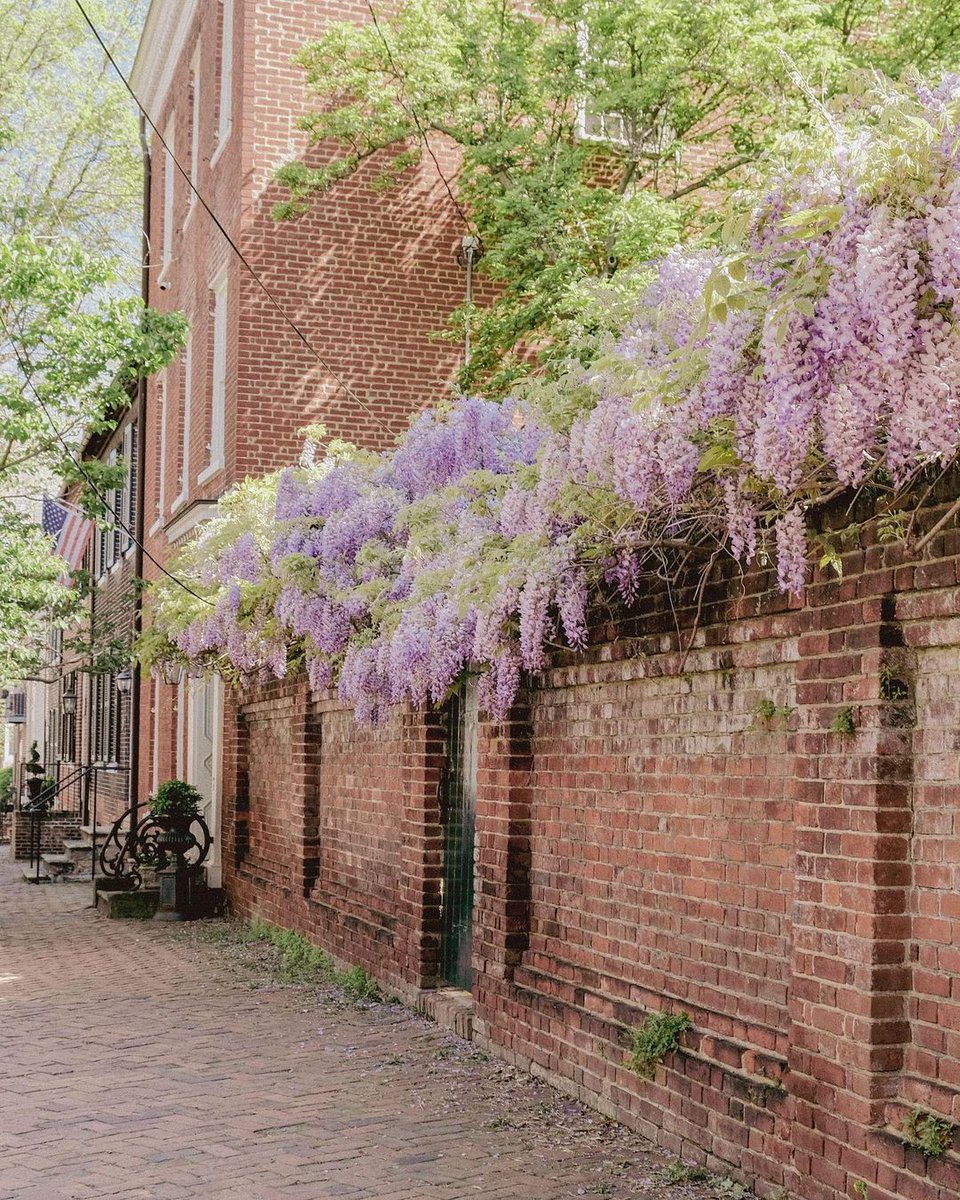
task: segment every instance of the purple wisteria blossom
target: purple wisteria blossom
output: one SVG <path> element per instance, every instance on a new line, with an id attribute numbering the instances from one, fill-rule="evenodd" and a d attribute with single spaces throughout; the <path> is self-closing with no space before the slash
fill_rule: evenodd
<path id="1" fill-rule="evenodd" d="M 214 601 L 169 635 L 178 655 L 203 662 L 227 661 L 244 677 L 304 664 L 312 688 L 335 687 L 363 721 L 378 721 L 393 705 L 439 703 L 467 672 L 478 672 L 481 704 L 497 720 L 509 714 L 525 672 L 542 671 L 558 641 L 578 650 L 589 642 L 589 608 L 599 592 L 634 605 L 642 589 L 662 587 L 666 548 L 687 538 L 748 564 L 757 558 L 761 530 L 771 530 L 779 588 L 801 594 L 807 575 L 808 522 L 821 496 L 842 487 L 903 485 L 956 459 L 960 439 L 960 78 L 949 78 L 936 89 L 902 87 L 853 100 L 768 186 L 733 252 L 678 249 L 667 256 L 619 336 L 610 340 L 592 364 L 574 371 L 570 393 L 553 410 L 543 396 L 496 402 L 471 397 L 417 417 L 396 449 L 379 455 L 342 450 L 279 475 L 272 538 L 245 532 L 201 557 L 196 579 Z M 902 169 L 903 146 L 917 146 L 912 170 Z"/>

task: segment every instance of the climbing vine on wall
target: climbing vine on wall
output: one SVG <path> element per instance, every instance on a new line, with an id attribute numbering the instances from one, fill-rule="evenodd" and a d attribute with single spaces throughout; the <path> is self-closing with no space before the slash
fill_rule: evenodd
<path id="1" fill-rule="evenodd" d="M 719 556 L 775 563 L 781 589 L 799 593 L 805 582 L 810 514 L 846 491 L 867 490 L 901 522 L 910 486 L 954 462 L 959 441 L 960 339 L 954 317 L 960 291 L 960 80 L 898 86 L 869 77 L 857 82 L 843 100 L 820 110 L 813 134 L 785 142 L 768 165 L 767 186 L 746 218 L 728 221 L 715 245 L 671 252 L 620 334 L 597 341 L 590 363 L 502 403 L 467 396 L 446 412 L 423 412 L 394 451 L 376 455 L 339 444 L 326 447 L 318 461 L 242 487 L 179 562 L 203 600 L 165 583 L 154 591 L 154 624 L 142 647 L 146 662 L 181 659 L 238 677 L 305 669 L 314 688 L 335 684 L 363 722 L 378 719 L 391 705 L 440 700 L 468 668 L 481 672 L 482 704 L 495 716 L 507 712 L 524 670 L 538 671 L 552 645 L 584 646 L 589 605 L 604 592 L 631 604 L 644 586 L 667 586 L 694 562 L 704 580 Z"/>

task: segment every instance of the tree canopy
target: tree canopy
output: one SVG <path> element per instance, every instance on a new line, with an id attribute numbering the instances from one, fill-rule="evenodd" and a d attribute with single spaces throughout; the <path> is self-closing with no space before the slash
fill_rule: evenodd
<path id="1" fill-rule="evenodd" d="M 81 239 L 87 251 L 107 256 L 120 269 L 114 285 L 138 288 L 142 172 L 135 111 L 75 4 L 54 0 L 0 0 L 0 231 L 5 235 L 21 232 L 39 238 L 66 236 Z M 142 0 L 92 0 L 85 5 L 122 63 L 131 56 L 146 6 Z"/>
<path id="2" fill-rule="evenodd" d="M 874 66 L 896 75 L 912 64 L 931 72 L 958 60 L 960 5 L 952 0 L 913 0 L 893 6 L 878 0 L 777 0 L 588 0 L 536 0 L 522 7 L 507 0 L 404 0 L 391 16 L 371 9 L 372 21 L 336 23 L 298 56 L 317 107 L 300 122 L 319 149 L 309 160 L 289 163 L 277 173 L 291 197 L 276 208 L 278 217 L 296 216 L 315 197 L 360 170 L 375 189 L 395 185 L 415 162 L 438 157 L 445 142 L 459 148 L 461 168 L 445 171 L 467 232 L 479 236 L 483 251 L 478 270 L 497 286 L 497 298 L 483 308 L 465 306 L 454 315 L 449 336 L 459 337 L 469 321 L 473 353 L 460 384 L 502 393 L 527 370 L 537 348 L 555 355 L 582 321 L 592 282 L 657 257 L 695 225 L 708 189 L 731 188 L 783 130 L 808 126 L 812 103 L 835 92 L 852 66 Z"/>
<path id="3" fill-rule="evenodd" d="M 58 582 L 64 568 L 38 524 L 41 494 L 78 484 L 77 500 L 92 517 L 105 518 L 100 495 L 124 469 L 89 460 L 81 470 L 76 463 L 87 437 L 109 429 L 130 402 L 131 383 L 168 363 L 183 343 L 184 320 L 144 310 L 139 298 L 141 170 L 135 118 L 121 85 L 107 71 L 106 61 L 74 5 L 45 0 L 0 4 L 0 522 L 4 531 L 0 579 L 0 675 L 9 680 L 36 667 L 49 618 L 62 622 L 76 612 L 77 595 Z M 142 4 L 91 3 L 90 12 L 109 34 L 122 58 L 130 49 Z"/>

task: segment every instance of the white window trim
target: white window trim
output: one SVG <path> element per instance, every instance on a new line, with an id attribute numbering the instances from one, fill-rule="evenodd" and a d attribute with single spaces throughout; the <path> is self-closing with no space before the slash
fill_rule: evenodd
<path id="1" fill-rule="evenodd" d="M 164 521 L 165 513 L 166 468 L 167 446 L 167 401 L 166 372 L 157 380 L 157 402 L 159 418 L 159 451 L 158 474 L 157 515 L 149 530 L 150 535 L 155 534 L 161 527 Z"/>
<path id="2" fill-rule="evenodd" d="M 631 141 L 626 134 L 623 114 L 615 111 L 603 112 L 589 112 L 587 98 L 583 96 L 577 100 L 575 118 L 574 136 L 578 140 L 593 142 L 602 145 L 612 145 L 629 148 L 633 147 Z M 585 58 L 589 52 L 589 35 L 585 24 L 581 22 L 578 26 L 577 36 L 580 52 Z M 662 147 L 650 139 L 633 148 L 635 152 L 645 152 L 658 155 L 662 153 Z M 665 126 L 662 131 L 661 143 L 670 144 L 674 139 L 672 131 Z M 599 123 L 599 131 L 594 131 L 588 128 L 588 123 L 591 119 Z M 619 133 L 615 134 L 608 127 L 608 123 L 619 125 Z"/>
<path id="3" fill-rule="evenodd" d="M 184 387 L 182 441 L 183 446 L 179 493 L 171 505 L 171 514 L 177 511 L 186 502 L 190 488 L 190 443 L 192 416 L 193 368 L 192 360 L 193 340 L 191 332 L 187 338 L 184 354 Z"/>
<path id="4" fill-rule="evenodd" d="M 227 343 L 229 332 L 228 286 L 228 270 L 224 265 L 211 282 L 210 289 L 214 297 L 213 311 L 211 315 L 211 333 L 213 345 L 209 417 L 210 421 L 208 449 L 209 453 L 209 464 L 198 475 L 197 483 L 204 483 L 224 469 L 225 459 L 225 440 L 227 369 Z"/>
<path id="5" fill-rule="evenodd" d="M 165 127 L 163 136 L 166 143 L 163 179 L 164 192 L 163 199 L 163 219 L 161 262 L 161 270 L 158 282 L 162 282 L 166 279 L 173 255 L 173 229 L 175 214 L 175 165 L 174 161 L 175 151 L 175 123 L 172 116 Z"/>
<path id="6" fill-rule="evenodd" d="M 127 463 L 127 474 L 122 505 L 124 523 L 127 527 L 127 532 L 122 535 L 128 540 L 120 557 L 125 560 L 130 557 L 136 549 L 136 532 L 137 522 L 135 512 L 131 512 L 132 484 L 135 473 L 139 464 L 134 461 L 135 456 L 133 430 L 134 422 L 130 421 L 125 428 L 123 438 L 123 455 Z M 141 482 L 138 476 L 136 486 L 140 492 Z M 142 501 L 138 494 L 137 499 L 138 506 Z"/>
<path id="7" fill-rule="evenodd" d="M 190 65 L 190 75 L 192 87 L 191 142 L 191 154 L 189 178 L 192 185 L 189 189 L 187 217 L 184 224 L 192 217 L 196 205 L 197 195 L 195 190 L 199 185 L 200 145 L 200 47 L 198 43 Z"/>
<path id="8" fill-rule="evenodd" d="M 222 8 L 222 22 L 220 56 L 220 78 L 217 144 L 211 157 L 211 168 L 215 167 L 229 139 L 232 130 L 233 64 L 234 8 L 233 0 L 220 0 Z"/>
<path id="9" fill-rule="evenodd" d="M 200 472 L 197 477 L 197 484 L 203 484 L 224 471 L 224 463 L 223 460 L 211 463 Z"/>

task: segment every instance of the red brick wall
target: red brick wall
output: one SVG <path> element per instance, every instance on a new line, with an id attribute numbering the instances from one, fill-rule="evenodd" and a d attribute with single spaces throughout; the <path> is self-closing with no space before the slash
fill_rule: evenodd
<path id="1" fill-rule="evenodd" d="M 667 597 L 654 595 L 619 625 L 602 628 L 586 655 L 559 655 L 506 722 L 480 730 L 474 951 L 476 1026 L 483 1042 L 684 1155 L 739 1174 L 768 1197 L 780 1186 L 804 1200 L 840 1200 L 862 1179 L 872 1200 L 949 1200 L 960 1190 L 960 1155 L 926 1159 L 902 1137 L 903 1117 L 914 1108 L 960 1119 L 960 839 L 956 830 L 960 533 L 938 536 L 921 567 L 866 534 L 844 554 L 844 577 L 810 584 L 803 605 L 778 597 L 762 574 L 709 586 L 696 632 L 678 593 L 679 635 Z M 294 927 L 402 990 L 435 982 L 441 843 L 437 806 L 444 726 L 406 714 L 374 733 L 358 731 L 336 704 L 286 684 L 247 703 L 242 737 L 249 741 L 237 828 L 247 827 L 249 848 L 226 883 L 238 908 Z M 630 1034 L 648 1012 L 666 1007 L 686 1011 L 694 1025 L 648 1083 L 629 1067 Z M 849 709 L 853 733 L 830 728 Z M 765 701 L 783 711 L 764 718 Z"/>
<path id="2" fill-rule="evenodd" d="M 239 735 L 228 749 L 227 781 L 236 780 L 237 805 L 225 811 L 224 851 L 225 879 L 235 911 L 306 931 L 335 955 L 364 967 L 381 980 L 403 989 L 436 983 L 439 844 L 437 797 L 441 760 L 440 726 L 436 721 L 407 713 L 375 731 L 359 731 L 352 713 L 328 698 L 311 697 L 303 683 L 274 684 L 239 702 Z"/>

